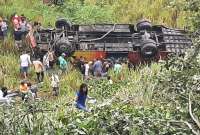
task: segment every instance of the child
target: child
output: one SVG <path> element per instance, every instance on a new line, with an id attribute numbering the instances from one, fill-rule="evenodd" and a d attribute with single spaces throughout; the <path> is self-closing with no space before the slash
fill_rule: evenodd
<path id="1" fill-rule="evenodd" d="M 85 103 L 88 96 L 87 97 L 88 92 L 88 88 L 86 84 L 82 83 L 84 84 L 81 84 L 79 91 L 77 92 L 76 107 L 79 109 L 86 111 L 88 111 L 86 108 L 86 107 Z"/>
<path id="2" fill-rule="evenodd" d="M 51 84 L 53 92 L 53 96 L 58 96 L 59 92 L 59 78 L 57 74 L 52 74 L 51 79 Z"/>
<path id="3" fill-rule="evenodd" d="M 107 76 L 107 81 L 108 79 L 109 84 L 113 84 L 113 82 L 110 76 Z"/>

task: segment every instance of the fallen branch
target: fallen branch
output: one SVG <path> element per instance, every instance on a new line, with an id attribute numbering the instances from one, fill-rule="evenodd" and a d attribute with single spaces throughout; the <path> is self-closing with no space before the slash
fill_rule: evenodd
<path id="1" fill-rule="evenodd" d="M 163 122 L 176 123 L 181 123 L 185 125 L 191 130 L 194 135 L 199 135 L 199 132 L 196 131 L 189 122 L 180 120 L 181 121 L 176 120 L 172 120 L 158 119 L 152 119 L 150 120 Z M 143 119 L 144 119 L 144 118 L 143 117 Z M 148 118 L 147 117 L 147 119 L 148 119 Z"/>
<path id="2" fill-rule="evenodd" d="M 193 121 L 195 122 L 199 129 L 200 129 L 200 122 L 198 120 L 198 118 L 197 120 L 192 112 L 192 103 L 190 93 L 189 94 L 189 113 Z"/>
<path id="3" fill-rule="evenodd" d="M 199 135 L 199 133 L 193 129 L 192 125 L 188 122 L 186 121 L 180 121 L 172 120 L 168 122 L 175 123 L 183 123 L 188 126 L 188 127 L 192 132 L 193 134 L 198 135 Z"/>

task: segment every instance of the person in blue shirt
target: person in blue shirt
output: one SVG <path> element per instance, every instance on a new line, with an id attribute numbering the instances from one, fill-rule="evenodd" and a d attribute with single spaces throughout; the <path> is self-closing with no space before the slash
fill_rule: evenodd
<path id="1" fill-rule="evenodd" d="M 102 64 L 101 60 L 98 59 L 94 62 L 93 67 L 94 76 L 99 77 L 101 76 L 102 72 Z"/>
<path id="2" fill-rule="evenodd" d="M 78 92 L 77 92 L 76 107 L 79 109 L 86 111 L 88 111 L 86 107 L 86 100 L 88 96 L 88 89 L 87 84 L 84 83 L 80 85 L 80 88 Z"/>

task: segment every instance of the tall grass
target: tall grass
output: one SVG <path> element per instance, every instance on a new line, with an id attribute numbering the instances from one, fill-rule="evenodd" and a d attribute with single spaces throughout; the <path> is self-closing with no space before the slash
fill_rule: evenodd
<path id="1" fill-rule="evenodd" d="M 19 15 L 23 14 L 28 17 L 32 21 L 37 21 L 42 22 L 42 24 L 47 26 L 49 24 L 54 25 L 55 20 L 60 17 L 64 17 L 73 22 L 74 23 L 82 24 L 82 23 L 86 24 L 97 23 L 135 23 L 139 20 L 145 18 L 150 19 L 153 23 L 160 24 L 164 24 L 168 26 L 177 27 L 182 27 L 186 25 L 187 21 L 186 17 L 190 15 L 183 10 L 185 0 L 176 2 L 175 3 L 164 0 L 142 0 L 144 1 L 136 0 L 123 0 L 109 1 L 101 0 L 103 1 L 95 0 L 86 0 L 82 5 L 81 1 L 77 0 L 71 1 L 73 0 L 65 1 L 64 5 L 60 7 L 52 5 L 53 6 L 48 6 L 42 3 L 42 0 L 0 0 L 0 14 L 9 19 L 11 15 L 16 11 Z"/>

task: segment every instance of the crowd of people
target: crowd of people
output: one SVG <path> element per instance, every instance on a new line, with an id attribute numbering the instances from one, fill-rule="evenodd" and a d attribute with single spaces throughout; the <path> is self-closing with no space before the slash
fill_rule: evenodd
<path id="1" fill-rule="evenodd" d="M 12 24 L 14 31 L 14 36 L 16 48 L 21 48 L 23 43 L 22 43 L 24 39 L 28 39 L 29 45 L 31 45 L 32 48 L 36 47 L 36 44 L 35 39 L 33 35 L 34 31 L 33 27 L 34 25 L 29 21 L 27 19 L 23 14 L 20 16 L 19 16 L 15 13 L 11 18 Z"/>
<path id="2" fill-rule="evenodd" d="M 34 22 L 34 23 L 28 20 L 26 16 L 22 14 L 23 15 L 17 15 L 19 14 L 15 13 L 10 17 L 10 21 L 4 17 L 1 17 L 0 15 L 0 40 L 2 40 L 6 41 L 6 39 L 8 35 L 8 31 L 12 32 L 13 33 L 13 37 L 15 41 L 15 47 L 19 50 L 25 47 L 25 45 L 30 45 L 27 47 L 31 46 L 32 48 L 36 47 L 36 43 L 35 39 L 33 35 L 35 30 L 39 25 L 39 23 Z M 25 42 L 27 43 L 24 43 Z"/>
<path id="3" fill-rule="evenodd" d="M 30 71 L 29 71 L 31 67 L 33 67 L 35 74 L 37 82 L 38 83 L 43 83 L 44 77 L 46 73 L 46 76 L 49 72 L 51 76 L 50 79 L 52 88 L 52 92 L 54 96 L 58 96 L 59 90 L 59 77 L 58 73 L 55 73 L 56 71 L 55 65 L 58 61 L 59 67 L 59 68 L 62 74 L 66 73 L 69 67 L 69 62 L 67 62 L 65 53 L 61 54 L 61 56 L 57 58 L 54 53 L 54 51 L 50 49 L 43 57 L 44 58 L 31 58 L 30 54 L 24 50 L 20 56 L 20 70 L 21 78 L 24 80 L 28 80 L 29 78 L 28 76 Z"/>
<path id="4" fill-rule="evenodd" d="M 119 74 L 121 71 L 123 67 L 124 66 L 122 62 L 119 60 L 114 61 L 102 59 L 97 59 L 99 58 L 92 60 L 94 61 L 85 61 L 85 58 L 81 57 L 80 58 L 77 63 L 77 66 L 80 71 L 83 75 L 85 80 L 90 79 L 89 76 L 100 77 L 104 77 L 108 76 L 108 73 L 109 69 L 113 68 L 113 69 L 115 73 L 115 74 Z M 124 65 L 125 63 L 126 63 L 125 61 Z"/>
<path id="5" fill-rule="evenodd" d="M 37 98 L 37 94 L 38 90 L 37 84 L 42 84 L 44 80 L 45 75 L 50 75 L 50 82 L 52 89 L 52 96 L 59 96 L 59 88 L 60 88 L 59 84 L 60 80 L 59 79 L 61 75 L 65 75 L 70 69 L 70 64 L 77 68 L 82 74 L 84 80 L 88 80 L 94 77 L 98 78 L 99 77 L 107 77 L 108 83 L 112 84 L 113 82 L 111 78 L 108 74 L 109 69 L 113 67 L 115 74 L 119 74 L 123 69 L 123 64 L 119 61 L 114 62 L 110 60 L 105 60 L 97 58 L 92 61 L 88 61 L 82 56 L 73 62 L 65 59 L 68 57 L 66 53 L 62 53 L 59 57 L 56 57 L 54 51 L 50 48 L 46 54 L 41 57 L 37 58 L 32 58 L 29 52 L 26 51 L 22 45 L 22 40 L 24 37 L 28 37 L 29 41 L 33 48 L 36 46 L 33 35 L 34 30 L 34 26 L 38 26 L 40 24 L 31 24 L 23 14 L 19 16 L 15 13 L 11 18 L 13 28 L 15 43 L 15 45 L 18 49 L 22 47 L 23 50 L 19 53 L 21 53 L 19 60 L 20 60 L 20 65 L 19 69 L 20 69 L 21 80 L 19 88 L 21 99 L 26 102 L 28 96 L 33 100 Z M 87 111 L 85 103 L 86 99 L 90 96 L 87 96 L 88 91 L 87 84 L 83 83 L 77 93 L 76 106 L 78 108 Z M 6 38 L 8 29 L 7 20 L 0 18 L 0 37 Z M 7 87 L 2 87 L 0 91 L 0 101 L 10 102 L 9 98 L 7 98 Z M 30 68 L 34 69 L 36 81 L 35 84 L 29 81 L 29 76 Z M 61 74 L 49 71 L 56 71 L 56 62 L 60 70 Z"/>
<path id="6" fill-rule="evenodd" d="M 42 84 L 44 80 L 44 76 L 46 75 L 50 75 L 50 84 L 52 88 L 52 95 L 54 96 L 58 96 L 59 94 L 59 90 L 60 86 L 59 82 L 60 82 L 59 78 L 63 75 L 66 75 L 67 73 L 70 69 L 69 66 L 74 64 L 70 61 L 66 60 L 67 56 L 64 52 L 57 58 L 56 57 L 53 50 L 50 49 L 43 57 L 42 59 L 40 58 L 31 58 L 30 54 L 24 50 L 20 56 L 20 68 L 21 78 L 22 80 L 19 87 L 21 98 L 23 101 L 27 101 L 27 97 L 31 97 L 32 100 L 36 99 L 38 94 L 37 95 L 38 89 L 37 84 Z M 107 77 L 108 82 L 113 85 L 113 82 L 111 78 L 108 74 L 109 69 L 111 68 L 114 70 L 115 74 L 120 74 L 121 71 L 122 73 L 123 68 L 123 64 L 120 63 L 120 61 L 116 61 L 113 63 L 112 61 L 108 60 L 95 59 L 94 61 L 86 61 L 85 57 L 81 57 L 75 62 L 76 64 L 75 65 L 80 72 L 82 73 L 84 80 L 93 79 L 91 78 Z M 87 85 L 88 84 L 84 83 L 80 86 L 80 88 L 77 92 L 76 107 L 82 110 L 87 111 L 86 106 L 86 99 L 90 97 L 87 95 L 88 91 Z M 35 84 L 29 81 L 29 74 L 31 66 L 34 69 L 35 73 L 35 77 L 37 81 Z M 5 100 L 5 96 L 1 96 L 1 93 L 0 96 L 0 101 L 2 100 L 1 99 L 9 103 L 9 99 Z M 56 67 L 57 63 L 61 73 L 60 74 L 56 73 L 57 69 Z M 49 72 L 52 71 L 54 72 Z"/>
<path id="7" fill-rule="evenodd" d="M 66 75 L 70 69 L 71 65 L 73 66 L 82 73 L 83 78 L 86 82 L 90 79 L 103 77 L 107 77 L 109 84 L 113 84 L 112 78 L 108 74 L 109 69 L 113 69 L 115 74 L 117 75 L 121 73 L 123 69 L 124 65 L 118 60 L 114 62 L 110 60 L 96 59 L 92 61 L 87 61 L 84 57 L 80 57 L 78 60 L 73 63 L 68 59 L 67 54 L 63 53 L 58 57 L 55 56 L 54 52 L 51 48 L 43 57 L 44 58 L 32 58 L 28 52 L 24 51 L 22 53 L 20 56 L 20 68 L 19 66 L 22 81 L 21 82 L 19 87 L 20 95 L 22 100 L 25 101 L 27 100 L 27 97 L 31 97 L 32 100 L 36 99 L 38 94 L 37 95 L 38 89 L 37 84 L 42 84 L 44 80 L 45 75 L 50 75 L 50 84 L 52 88 L 52 95 L 54 96 L 58 96 L 59 94 L 59 88 L 60 88 L 59 84 L 60 80 L 59 80 L 62 75 Z M 77 92 L 76 107 L 82 110 L 87 111 L 85 103 L 87 98 L 89 98 L 89 96 L 87 96 L 88 91 L 87 84 L 83 83 L 80 87 L 80 88 Z M 29 77 L 30 68 L 33 68 L 35 73 L 35 77 L 37 81 L 33 83 L 34 82 L 27 81 L 30 80 Z M 6 95 L 0 94 L 0 102 L 2 101 L 9 102 L 9 99 L 6 99 Z M 60 74 L 58 74 L 57 70 L 57 66 L 60 70 Z"/>

